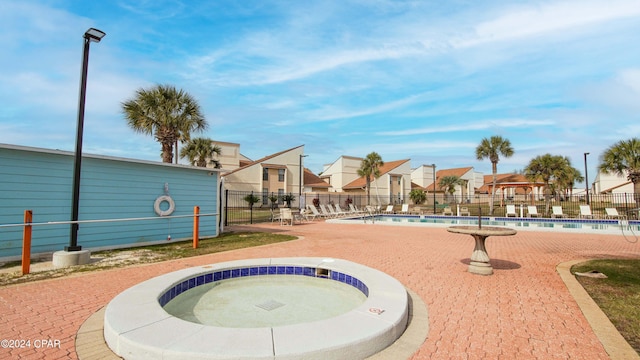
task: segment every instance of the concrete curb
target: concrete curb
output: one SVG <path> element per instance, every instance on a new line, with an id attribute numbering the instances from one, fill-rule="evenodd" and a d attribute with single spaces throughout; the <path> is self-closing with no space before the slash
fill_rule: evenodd
<path id="1" fill-rule="evenodd" d="M 612 360 L 623 360 L 640 359 L 640 357 L 622 336 L 604 313 L 594 301 L 570 271 L 571 267 L 576 264 L 587 261 L 589 259 L 581 259 L 561 263 L 557 265 L 556 269 L 572 296 L 576 301 L 589 324 Z"/>
<path id="2" fill-rule="evenodd" d="M 407 328 L 401 337 L 388 347 L 379 353 L 372 356 L 367 359 L 374 360 L 387 360 L 408 359 L 418 350 L 427 338 L 429 327 L 428 310 L 426 305 L 417 294 L 407 289 L 409 296 L 409 322 Z M 104 340 L 104 317 L 105 307 L 103 307 L 88 318 L 81 326 L 76 335 L 75 348 L 79 360 L 87 360 L 98 359 L 113 360 L 122 359 L 113 353 Z"/>

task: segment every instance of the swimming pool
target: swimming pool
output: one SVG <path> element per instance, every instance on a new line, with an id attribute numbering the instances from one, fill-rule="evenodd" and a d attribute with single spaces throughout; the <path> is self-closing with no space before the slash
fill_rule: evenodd
<path id="1" fill-rule="evenodd" d="M 543 231 L 559 231 L 583 233 L 615 234 L 620 235 L 631 235 L 640 234 L 640 220 L 594 219 L 571 219 L 549 218 L 530 218 L 482 217 L 482 225 L 491 226 L 502 226 L 514 228 L 518 230 Z M 386 225 L 446 227 L 457 225 L 478 225 L 478 217 L 455 216 L 411 215 L 394 215 L 382 215 L 333 219 L 327 220 L 327 222 L 338 223 L 362 223 Z"/>

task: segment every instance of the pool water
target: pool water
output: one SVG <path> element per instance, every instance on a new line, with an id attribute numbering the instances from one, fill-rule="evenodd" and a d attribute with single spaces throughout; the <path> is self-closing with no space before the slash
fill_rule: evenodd
<path id="1" fill-rule="evenodd" d="M 177 296 L 165 305 L 164 309 L 173 316 L 196 323 L 213 326 L 238 328 L 274 327 L 321 320 L 347 313 L 363 303 L 368 298 L 361 291 L 350 285 L 329 279 L 303 276 L 271 275 L 230 279 L 199 286 Z"/>
<path id="2" fill-rule="evenodd" d="M 524 218 L 482 217 L 482 225 L 491 226 L 503 226 L 515 228 L 519 230 L 550 231 L 565 231 L 616 234 L 640 234 L 640 221 L 634 220 L 598 219 L 562 219 L 540 218 Z M 478 217 L 472 217 L 401 215 L 377 215 L 373 217 L 360 217 L 347 219 L 329 220 L 331 222 L 358 222 L 393 225 L 436 226 L 469 225 L 478 225 Z"/>

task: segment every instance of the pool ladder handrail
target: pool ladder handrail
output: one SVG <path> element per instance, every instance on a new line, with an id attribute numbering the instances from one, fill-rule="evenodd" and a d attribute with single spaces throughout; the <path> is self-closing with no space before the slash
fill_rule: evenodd
<path id="1" fill-rule="evenodd" d="M 377 214 L 377 211 L 375 207 L 371 206 L 366 206 L 365 209 L 365 213 L 366 213 L 363 217 L 363 222 L 366 223 L 367 223 L 367 218 L 370 218 L 373 225 L 375 222 L 375 218 Z"/>

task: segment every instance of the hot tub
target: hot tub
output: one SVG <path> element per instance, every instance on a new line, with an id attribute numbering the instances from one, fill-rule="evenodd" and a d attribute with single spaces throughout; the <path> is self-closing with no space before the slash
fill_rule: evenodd
<path id="1" fill-rule="evenodd" d="M 104 322 L 104 333 L 107 344 L 116 354 L 127 359 L 239 359 L 243 358 L 266 359 L 362 359 L 381 351 L 401 336 L 407 325 L 408 313 L 408 295 L 402 284 L 383 272 L 345 260 L 316 258 L 273 258 L 235 261 L 185 269 L 151 279 L 126 290 L 117 296 L 107 305 Z M 334 313 L 307 318 L 304 309 L 308 302 L 310 311 L 323 307 L 322 300 L 303 296 L 325 297 L 312 291 L 298 291 L 298 295 L 282 298 L 276 293 L 261 298 L 262 291 L 252 292 L 251 285 L 239 292 L 232 292 L 231 311 L 269 312 L 267 319 L 274 310 L 292 318 L 283 322 L 231 323 L 220 320 L 210 322 L 198 319 L 216 306 L 216 299 L 205 304 L 206 311 L 195 313 L 193 305 L 201 301 L 197 292 L 207 288 L 211 290 L 238 282 L 249 280 L 246 284 L 258 284 L 273 279 L 287 283 L 286 277 L 291 277 L 287 285 L 295 293 L 297 286 L 305 287 L 308 279 L 313 286 L 327 285 L 326 292 L 347 291 L 347 298 L 327 298 L 328 302 L 355 302 Z M 186 306 L 175 303 L 183 298 L 191 299 L 192 304 L 185 300 Z M 298 315 L 290 316 L 296 306 L 300 307 Z M 221 307 L 230 305 L 228 300 L 218 302 Z M 180 313 L 187 313 L 185 317 L 179 319 Z M 333 304 L 326 307 L 333 311 Z"/>

